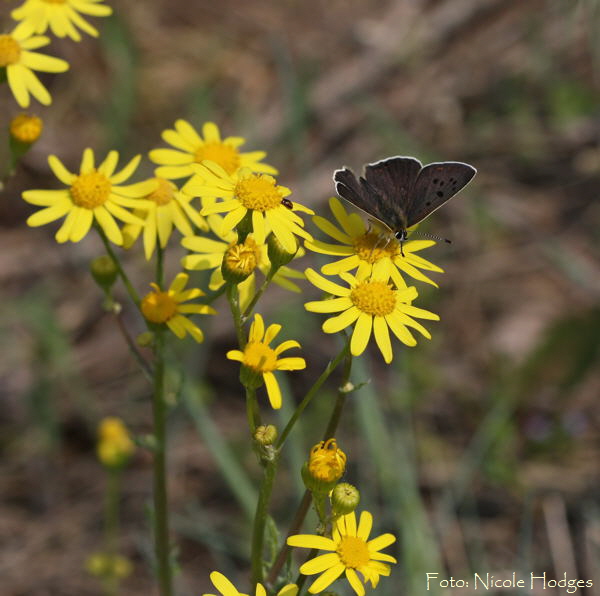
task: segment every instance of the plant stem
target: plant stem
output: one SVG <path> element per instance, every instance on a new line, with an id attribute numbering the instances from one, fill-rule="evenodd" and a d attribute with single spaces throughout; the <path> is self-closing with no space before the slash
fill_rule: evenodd
<path id="1" fill-rule="evenodd" d="M 286 426 L 277 444 L 277 449 L 280 449 L 298 417 L 328 377 L 339 364 L 344 357 L 345 363 L 342 382 L 338 391 L 338 396 L 324 435 L 324 441 L 334 435 L 338 425 L 348 392 L 347 388 L 351 372 L 352 356 L 349 352 L 349 341 L 346 341 L 345 345 L 335 359 L 330 362 L 325 370 L 313 385 L 299 405 L 296 411 Z M 267 577 L 267 583 L 271 586 L 276 579 L 287 558 L 290 548 L 287 544 L 287 537 L 298 533 L 307 514 L 312 500 L 312 495 L 310 491 L 306 490 L 286 535 L 286 538 Z M 298 583 L 299 589 L 302 584 Z"/>
<path id="2" fill-rule="evenodd" d="M 342 359 L 347 355 L 349 345 L 347 341 L 346 343 L 336 358 L 329 362 L 326 368 L 309 390 L 294 412 L 280 436 L 276 445 L 276 449 L 280 450 L 296 422 L 304 410 L 309 404 L 323 384 L 331 374 L 337 367 Z M 343 384 L 348 382 L 346 377 Z M 331 425 L 331 419 L 328 428 L 329 429 Z M 349 378 L 349 370 L 348 375 Z"/>
<path id="3" fill-rule="evenodd" d="M 227 298 L 230 305 L 232 315 L 240 350 L 243 350 L 246 344 L 246 339 L 244 333 L 242 316 L 240 311 L 238 290 L 236 285 L 228 282 L 226 292 Z"/>
<path id="4" fill-rule="evenodd" d="M 121 475 L 121 470 L 117 468 L 108 468 L 108 474 L 104 518 L 105 530 L 105 552 L 108 558 L 114 563 L 118 555 L 119 514 L 120 481 Z M 114 574 L 105 581 L 106 596 L 115 596 L 118 592 L 118 578 Z"/>
<path id="5" fill-rule="evenodd" d="M 265 291 L 272 280 L 278 268 L 271 267 L 265 279 L 260 287 L 256 292 L 253 297 L 251 301 L 246 308 L 241 316 L 242 322 L 246 320 L 249 317 L 257 303 L 260 298 Z"/>
<path id="6" fill-rule="evenodd" d="M 153 400 L 154 434 L 153 470 L 154 530 L 154 541 L 157 572 L 161 596 L 172 596 L 172 582 L 170 560 L 167 484 L 166 473 L 166 420 L 167 408 L 164 392 L 164 376 L 165 370 L 163 329 L 157 329 L 155 337 L 154 395 Z"/>
<path id="7" fill-rule="evenodd" d="M 261 423 L 260 412 L 258 406 L 256 395 L 256 390 L 252 388 L 246 387 L 246 410 L 249 427 L 251 436 L 254 437 L 257 428 Z"/>
<path id="8" fill-rule="evenodd" d="M 107 254 L 111 257 L 117 268 L 118 273 L 122 280 L 126 288 L 129 295 L 138 308 L 140 303 L 140 298 L 124 270 L 119 259 L 113 250 L 103 230 L 98 224 L 94 224 L 98 232 L 106 250 Z"/>
<path id="9" fill-rule="evenodd" d="M 251 561 L 252 573 L 252 583 L 254 586 L 259 582 L 263 582 L 263 554 L 264 534 L 274 479 L 278 461 L 278 455 L 276 451 L 272 459 L 263 460 L 264 466 L 264 472 L 260 490 L 254 519 L 252 541 Z"/>

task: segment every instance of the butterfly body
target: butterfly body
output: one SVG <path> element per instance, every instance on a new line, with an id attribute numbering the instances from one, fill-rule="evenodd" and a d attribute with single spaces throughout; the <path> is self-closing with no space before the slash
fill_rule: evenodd
<path id="1" fill-rule="evenodd" d="M 335 171 L 333 177 L 338 195 L 373 217 L 398 239 L 401 244 L 409 237 L 407 230 L 424 219 L 463 189 L 476 173 L 476 169 L 468 164 L 460 162 L 436 162 L 423 166 L 420 161 L 413 157 L 395 156 L 366 165 L 364 175 L 357 178 L 349 168 L 343 168 Z"/>

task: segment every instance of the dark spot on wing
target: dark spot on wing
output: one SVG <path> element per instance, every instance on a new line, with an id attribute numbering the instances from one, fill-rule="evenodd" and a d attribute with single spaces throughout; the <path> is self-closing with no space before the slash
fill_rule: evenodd
<path id="1" fill-rule="evenodd" d="M 441 191 L 437 191 L 436 193 L 439 198 L 440 196 L 440 198 L 444 196 L 444 193 Z"/>

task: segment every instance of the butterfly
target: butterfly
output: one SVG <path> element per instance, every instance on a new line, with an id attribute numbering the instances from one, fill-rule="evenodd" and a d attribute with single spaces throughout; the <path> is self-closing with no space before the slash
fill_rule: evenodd
<path id="1" fill-rule="evenodd" d="M 394 156 L 372 163 L 365 166 L 364 176 L 357 178 L 351 170 L 345 167 L 335 171 L 333 177 L 338 195 L 380 222 L 400 242 L 401 252 L 403 243 L 408 237 L 407 229 L 420 222 L 448 201 L 468 184 L 478 171 L 469 164 L 454 161 L 432 163 L 425 166 L 415 157 Z"/>

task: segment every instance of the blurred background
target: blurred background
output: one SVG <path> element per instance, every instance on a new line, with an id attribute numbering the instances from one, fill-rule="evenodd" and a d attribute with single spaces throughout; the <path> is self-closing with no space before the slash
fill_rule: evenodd
<path id="1" fill-rule="evenodd" d="M 398 564 L 377 588 L 377 594 L 424 594 L 426 571 L 467 579 L 474 571 L 503 577 L 536 572 L 600 582 L 599 355 L 600 11 L 598 0 L 309 0 L 251 1 L 113 0 L 114 16 L 93 21 L 102 35 L 77 43 L 54 39 L 48 52 L 70 61 L 70 72 L 43 78 L 54 98 L 51 108 L 34 108 L 44 120 L 46 130 L 0 194 L 0 573 L 3 595 L 24 596 L 102 594 L 100 584 L 83 569 L 86 556 L 101 549 L 105 478 L 95 455 L 96 425 L 103 416 L 120 415 L 137 435 L 151 430 L 150 392 L 86 268 L 103 249 L 92 235 L 78 245 L 58 246 L 53 238 L 57 224 L 30 230 L 24 222 L 33 209 L 19 198 L 25 188 L 59 188 L 46 163 L 51 152 L 76 171 L 83 148 L 90 146 L 100 155 L 117 148 L 124 159 L 163 145 L 159 133 L 183 117 L 199 128 L 206 119 L 216 122 L 224 134 L 246 137 L 245 151 L 263 149 L 296 199 L 327 216 L 326 201 L 333 193 L 332 171 L 345 164 L 359 171 L 363 164 L 396 154 L 472 163 L 480 173 L 464 192 L 421 226 L 424 231 L 453 239 L 420 253 L 445 269 L 439 289 L 419 284 L 419 305 L 440 314 L 442 322 L 429 325 L 434 338 L 410 349 L 396 343 L 394 364 L 386 367 L 376 349 L 357 361 L 352 381 L 368 383 L 350 397 L 337 440 L 351 462 L 345 478 L 362 490 L 362 507 L 374 513 L 374 533 L 395 532 Z M 222 315 L 201 322 L 208 340 L 201 347 L 176 345 L 176 354 L 185 355 L 194 392 L 172 392 L 170 472 L 174 532 L 180 565 L 178 593 L 190 596 L 213 590 L 207 575 L 216 568 L 246 585 L 249 527 L 260 470 L 248 444 L 238 366 L 224 357 L 236 342 L 224 303 L 216 303 Z M 320 331 L 322 316 L 304 312 L 303 303 L 318 293 L 305 282 L 302 295 L 270 289 L 261 309 L 269 321 L 283 323 L 285 338 L 299 339 L 309 367 L 281 381 L 286 394 L 282 416 L 266 415 L 280 425 L 340 346 Z M 150 456 L 139 449 L 123 480 L 121 549 L 135 566 L 121 593 L 133 596 L 153 593 L 149 542 Z M 302 492 L 298 469 L 310 446 L 319 441 L 337 391 L 333 377 L 290 438 L 274 498 L 273 516 L 284 531 Z M 145 292 L 153 274 L 139 247 L 126 257 L 139 292 Z M 18 112 L 5 84 L 0 91 L 2 127 Z M 144 330 L 139 318 L 128 305 L 123 316 L 134 334 Z M 174 235 L 167 278 L 175 275 L 181 253 Z M 3 26 L 10 28 L 9 14 L 18 2 L 2 2 Z M 152 174 L 152 164 L 145 158 L 138 178 Z M 312 255 L 295 266 L 319 265 Z"/>

